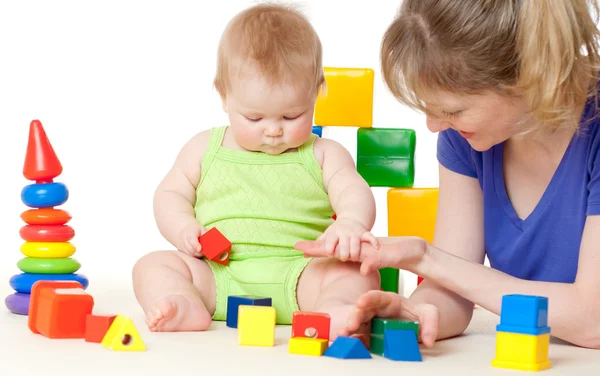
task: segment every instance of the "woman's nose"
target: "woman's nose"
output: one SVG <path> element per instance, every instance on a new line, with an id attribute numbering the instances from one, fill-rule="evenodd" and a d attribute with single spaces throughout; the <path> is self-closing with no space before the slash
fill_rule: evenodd
<path id="1" fill-rule="evenodd" d="M 435 133 L 443 131 L 449 128 L 450 128 L 451 124 L 447 121 L 434 118 L 435 117 L 427 116 L 426 118 L 426 122 L 427 126 L 430 131 Z"/>

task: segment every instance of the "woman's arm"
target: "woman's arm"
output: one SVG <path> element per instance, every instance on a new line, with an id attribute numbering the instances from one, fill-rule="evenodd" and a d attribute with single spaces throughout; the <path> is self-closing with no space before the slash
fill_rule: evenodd
<path id="1" fill-rule="evenodd" d="M 439 193 L 435 232 L 433 243 L 435 247 L 461 258 L 482 265 L 485 255 L 483 225 L 483 202 L 481 189 L 477 179 L 456 173 L 440 165 L 439 176 Z M 431 303 L 439 308 L 439 328 L 438 339 L 447 338 L 461 334 L 469 324 L 473 313 L 473 303 L 448 289 L 435 282 L 437 275 L 431 275 L 422 282 L 411 296 L 410 301 L 417 303 Z M 467 277 L 460 273 L 456 273 L 454 277 Z"/>

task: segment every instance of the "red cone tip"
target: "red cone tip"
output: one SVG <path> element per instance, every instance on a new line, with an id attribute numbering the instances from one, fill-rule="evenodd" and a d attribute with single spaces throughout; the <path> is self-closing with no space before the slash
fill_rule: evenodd
<path id="1" fill-rule="evenodd" d="M 30 128 L 29 137 L 23 172 L 26 179 L 34 181 L 38 183 L 45 183 L 52 182 L 53 178 L 59 176 L 62 172 L 62 166 L 55 153 L 39 120 L 33 120 L 30 124 Z"/>

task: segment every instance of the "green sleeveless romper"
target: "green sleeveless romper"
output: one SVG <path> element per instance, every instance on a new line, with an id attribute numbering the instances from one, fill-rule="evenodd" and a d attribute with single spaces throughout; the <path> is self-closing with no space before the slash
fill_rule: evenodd
<path id="1" fill-rule="evenodd" d="M 332 222 L 333 210 L 323 183 L 322 171 L 314 155 L 315 134 L 295 152 L 290 152 L 277 155 L 228 149 L 221 146 L 227 126 L 211 129 L 209 142 L 202 161 L 202 176 L 196 191 L 195 215 L 198 221 L 208 229 L 215 227 L 231 241 L 232 247 L 229 265 L 225 266 L 206 260 L 213 271 L 216 284 L 216 308 L 213 320 L 226 320 L 227 298 L 232 295 L 251 295 L 271 297 L 276 310 L 278 324 L 290 324 L 293 312 L 299 309 L 296 296 L 296 289 L 299 276 L 310 260 L 300 252 L 293 249 L 294 244 L 301 240 L 313 240 L 320 236 Z"/>

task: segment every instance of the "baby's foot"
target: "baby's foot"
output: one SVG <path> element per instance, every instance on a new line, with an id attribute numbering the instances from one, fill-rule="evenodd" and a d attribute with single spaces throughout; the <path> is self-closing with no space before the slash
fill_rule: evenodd
<path id="1" fill-rule="evenodd" d="M 158 300 L 154 307 L 150 308 L 147 312 L 147 317 L 146 322 L 150 331 L 157 332 L 184 331 L 204 331 L 210 326 L 212 319 L 205 306 L 199 297 L 193 294 L 187 295 L 171 295 Z"/>

